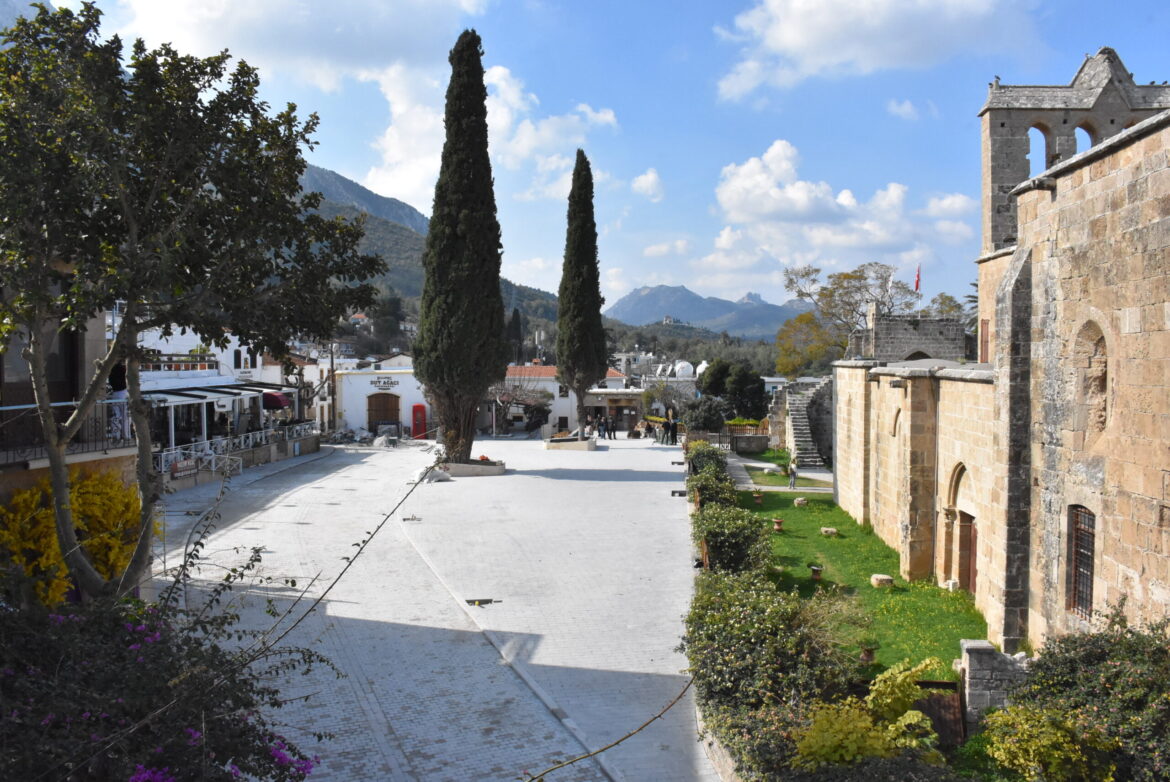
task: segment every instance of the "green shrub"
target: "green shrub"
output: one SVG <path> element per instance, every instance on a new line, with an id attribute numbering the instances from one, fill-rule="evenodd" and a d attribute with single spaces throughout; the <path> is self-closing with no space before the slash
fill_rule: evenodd
<path id="1" fill-rule="evenodd" d="M 812 708 L 809 723 L 797 732 L 795 752 L 796 756 L 792 763 L 795 768 L 813 769 L 828 765 L 851 765 L 866 757 L 890 757 L 896 752 L 887 732 L 880 726 L 866 707 L 854 697 L 837 703 L 820 703 Z"/>
<path id="2" fill-rule="evenodd" d="M 1170 779 L 1170 641 L 1167 620 L 1142 628 L 1128 626 L 1118 606 L 1107 616 L 1103 629 L 1090 633 L 1076 633 L 1049 640 L 1036 660 L 1030 665 L 1025 682 L 1011 695 L 1014 704 L 1054 709 L 1070 716 L 1077 724 L 1098 726 L 1120 744 L 1114 756 L 1118 779 L 1147 781 Z"/>
<path id="3" fill-rule="evenodd" d="M 736 418 L 726 421 L 725 424 L 731 426 L 758 426 L 761 422 L 757 419 L 737 417 Z"/>
<path id="4" fill-rule="evenodd" d="M 689 431 L 721 432 L 726 417 L 732 412 L 730 405 L 718 396 L 705 395 L 700 399 L 685 403 L 680 418 Z"/>
<path id="5" fill-rule="evenodd" d="M 683 645 L 708 727 L 730 751 L 745 774 L 775 774 L 785 770 L 793 751 L 793 730 L 804 722 L 806 710 L 817 701 L 840 698 L 859 673 L 858 661 L 846 654 L 829 629 L 832 616 L 839 612 L 846 598 L 826 590 L 809 599 L 779 591 L 759 570 L 740 573 L 705 571 L 696 580 L 695 595 L 685 622 Z"/>
<path id="6" fill-rule="evenodd" d="M 688 444 L 687 457 L 691 474 L 697 474 L 708 465 L 715 465 L 719 470 L 726 472 L 727 455 L 724 450 L 705 441 L 696 441 Z"/>
<path id="7" fill-rule="evenodd" d="M 706 544 L 709 565 L 712 569 L 721 570 L 742 571 L 761 567 L 767 563 L 771 554 L 771 538 L 769 530 L 756 515 L 747 510 L 718 504 L 705 505 L 694 517 L 693 538 L 697 545 Z"/>
<path id="8" fill-rule="evenodd" d="M 906 754 L 934 764 L 942 764 L 943 758 L 936 748 L 937 736 L 929 719 L 925 714 L 910 707 L 925 694 L 916 682 L 923 672 L 938 665 L 938 660 L 930 658 L 912 667 L 908 661 L 900 662 L 878 676 L 873 683 L 864 702 L 851 697 L 839 703 L 821 704 L 814 708 L 810 723 L 797 731 L 795 768 L 814 769 L 826 765 L 851 765 L 866 757 L 888 757 L 898 754 Z"/>
<path id="9" fill-rule="evenodd" d="M 1014 705 L 1004 710 L 992 713 L 985 719 L 985 732 L 988 738 L 988 754 L 1003 766 L 1021 775 L 1030 782 L 1108 782 L 1114 778 L 1115 765 L 1110 756 L 1118 744 L 1096 727 L 1079 726 L 1063 712 L 1052 708 L 1040 708 L 1024 705 Z"/>
<path id="10" fill-rule="evenodd" d="M 712 464 L 708 464 L 698 473 L 687 478 L 686 483 L 688 494 L 692 501 L 696 501 L 702 506 L 713 504 L 731 506 L 735 506 L 737 502 L 737 495 L 734 483 L 725 471 Z M 696 491 L 698 495 L 696 500 Z"/>
<path id="11" fill-rule="evenodd" d="M 783 774 L 783 782 L 960 782 L 961 778 L 945 767 L 928 764 L 916 759 L 904 756 L 895 756 L 887 758 L 873 757 L 863 759 L 853 766 L 828 766 L 812 771 L 800 771 Z"/>

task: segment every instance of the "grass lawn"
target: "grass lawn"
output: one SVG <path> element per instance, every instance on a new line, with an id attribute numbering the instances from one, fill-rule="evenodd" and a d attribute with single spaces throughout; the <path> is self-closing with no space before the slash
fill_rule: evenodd
<path id="1" fill-rule="evenodd" d="M 923 582 L 908 583 L 899 577 L 898 555 L 869 529 L 860 526 L 833 502 L 832 496 L 809 494 L 807 507 L 794 507 L 793 500 L 798 494 L 764 493 L 763 504 L 757 507 L 749 492 L 739 492 L 739 505 L 752 511 L 770 526 L 772 517 L 784 518 L 783 532 L 773 534 L 773 562 L 781 569 L 776 578 L 780 588 L 810 595 L 818 588 L 836 586 L 857 597 L 862 610 L 873 622 L 868 628 L 843 627 L 844 633 L 853 642 L 870 636 L 880 642 L 873 673 L 909 657 L 914 663 L 932 656 L 940 659 L 943 668 L 925 673 L 925 678 L 956 680 L 950 663 L 960 655 L 959 639 L 986 639 L 987 625 L 966 592 L 950 592 Z M 872 588 L 868 578 L 876 572 L 894 576 L 894 587 Z M 824 566 L 822 580 L 814 583 L 808 565 L 812 561 Z M 836 527 L 840 533 L 836 538 L 820 535 L 820 527 Z"/>
<path id="2" fill-rule="evenodd" d="M 789 452 L 785 449 L 770 449 L 758 454 L 750 454 L 748 457 L 754 460 L 769 462 L 781 467 L 787 467 L 791 460 Z"/>
<path id="3" fill-rule="evenodd" d="M 786 475 L 771 473 L 765 473 L 762 468 L 753 467 L 744 465 L 748 475 L 756 485 L 788 487 L 789 480 Z M 804 477 L 798 473 L 796 483 L 798 487 L 831 487 L 833 483 Z"/>

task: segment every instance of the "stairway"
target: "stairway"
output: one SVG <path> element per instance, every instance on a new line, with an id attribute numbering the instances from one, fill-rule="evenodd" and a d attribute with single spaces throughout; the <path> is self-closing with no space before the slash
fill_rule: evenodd
<path id="1" fill-rule="evenodd" d="M 812 437 L 807 412 L 808 405 L 815 393 L 832 381 L 832 377 L 826 377 L 822 381 L 805 392 L 796 393 L 791 389 L 787 395 L 787 409 L 785 438 L 789 451 L 796 457 L 799 469 L 827 469 L 816 447 Z"/>

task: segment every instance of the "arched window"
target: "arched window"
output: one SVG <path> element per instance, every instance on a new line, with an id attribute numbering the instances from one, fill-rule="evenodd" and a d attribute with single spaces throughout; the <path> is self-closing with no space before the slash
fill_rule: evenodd
<path id="1" fill-rule="evenodd" d="M 1068 610 L 1083 619 L 1090 619 L 1092 614 L 1094 563 L 1095 515 L 1083 506 L 1073 505 L 1069 509 L 1069 537 Z"/>
<path id="2" fill-rule="evenodd" d="M 1038 176 L 1049 167 L 1049 152 L 1048 133 L 1046 128 L 1040 125 L 1036 125 L 1029 129 L 1028 133 L 1029 149 L 1028 157 L 1029 163 L 1029 176 L 1034 177 Z"/>
<path id="3" fill-rule="evenodd" d="M 1076 128 L 1074 132 L 1076 141 L 1076 153 L 1084 152 L 1096 144 L 1096 135 L 1090 125 L 1083 124 Z"/>
<path id="4" fill-rule="evenodd" d="M 912 353 L 907 356 L 903 360 L 907 361 L 927 359 L 932 357 L 924 351 L 919 350 Z"/>

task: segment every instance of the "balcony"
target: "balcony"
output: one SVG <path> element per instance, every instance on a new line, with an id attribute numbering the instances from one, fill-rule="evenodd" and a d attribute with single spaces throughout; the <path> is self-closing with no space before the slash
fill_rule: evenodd
<path id="1" fill-rule="evenodd" d="M 98 403 L 84 420 L 78 433 L 66 450 L 67 458 L 88 455 L 114 455 L 132 452 L 134 444 L 126 417 L 125 403 L 115 403 L 107 400 Z M 19 465 L 29 468 L 39 467 L 48 456 L 36 405 L 0 406 L 0 468 Z M 64 423 L 76 408 L 73 402 L 52 404 L 53 415 L 59 423 Z"/>

